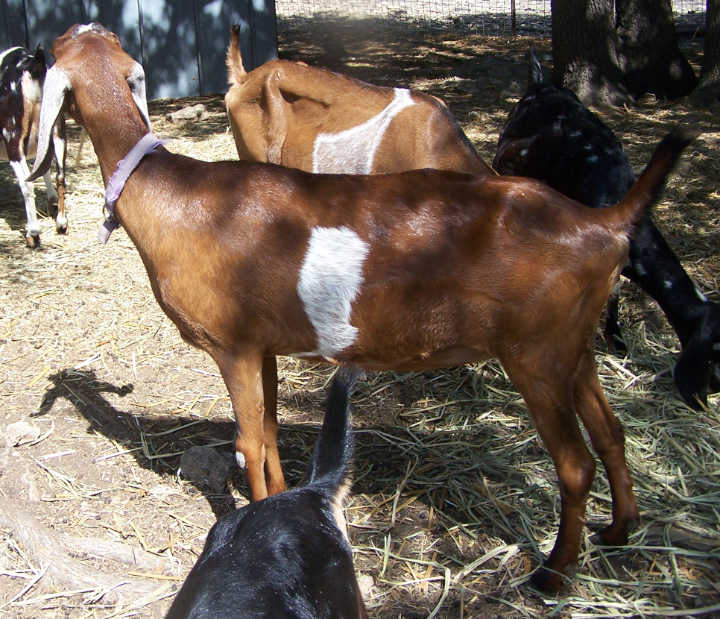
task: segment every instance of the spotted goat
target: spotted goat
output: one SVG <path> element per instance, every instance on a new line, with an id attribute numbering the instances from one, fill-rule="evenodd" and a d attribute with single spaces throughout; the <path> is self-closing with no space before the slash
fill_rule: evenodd
<path id="1" fill-rule="evenodd" d="M 493 165 L 500 173 L 527 176 L 540 179 L 564 194 L 594 208 L 607 207 L 619 201 L 634 183 L 635 177 L 621 144 L 609 127 L 581 103 L 573 91 L 545 82 L 541 64 L 531 48 L 527 91 L 512 110 L 500 136 Z M 696 409 L 707 405 L 707 395 L 718 382 L 716 377 L 720 360 L 720 305 L 707 299 L 687 274 L 648 212 L 636 224 L 630 238 L 629 260 L 622 270 L 623 275 L 638 285 L 659 304 L 679 338 L 682 350 L 673 372 L 676 387 L 688 405 Z M 625 350 L 618 321 L 618 296 L 613 294 L 609 302 L 605 331 L 608 344 Z"/>
<path id="2" fill-rule="evenodd" d="M 227 55 L 229 89 L 225 97 L 226 108 L 240 159 L 273 163 L 317 173 L 363 174 L 390 173 L 425 168 L 452 170 L 485 176 L 495 174 L 479 156 L 444 103 L 438 98 L 406 89 L 375 86 L 338 73 L 286 60 L 272 60 L 249 72 L 244 70 L 239 43 L 239 28 L 233 25 Z"/>
<path id="3" fill-rule="evenodd" d="M 30 173 L 25 157 L 34 157 L 37 140 L 37 133 L 41 104 L 43 83 L 47 68 L 43 49 L 39 45 L 34 53 L 22 47 L 13 47 L 0 54 L 0 157 L 8 161 L 15 174 L 24 199 L 27 221 L 25 238 L 28 247 L 37 247 L 40 241 L 40 227 L 37 217 L 33 184 L 26 180 Z M 56 231 L 64 234 L 67 230 L 67 219 L 65 213 L 65 132 L 64 117 L 61 113 L 53 129 L 53 150 L 57 166 L 56 189 L 52 186 L 49 169 L 44 173 L 48 202 L 57 208 Z"/>
<path id="4" fill-rule="evenodd" d="M 205 162 L 169 152 L 149 130 L 142 67 L 124 52 L 116 35 L 97 24 L 72 27 L 53 44 L 56 61 L 46 77 L 37 156 L 32 176 L 40 175 L 50 163 L 50 128 L 66 104 L 91 138 L 106 188 L 106 207 L 110 212 L 103 237 L 121 224 L 140 254 L 157 301 L 188 342 L 208 352 L 216 362 L 230 394 L 237 425 L 236 457 L 245 467 L 253 501 L 285 490 L 277 442 L 277 355 L 291 355 L 329 363 L 345 363 L 371 370 L 423 371 L 497 357 L 520 392 L 554 463 L 560 481 L 561 511 L 559 534 L 547 562 L 532 577 L 538 586 L 555 591 L 578 556 L 595 464 L 578 425 L 579 415 L 608 474 L 613 502 L 612 522 L 599 536 L 606 545 L 624 544 L 638 513 L 624 453 L 623 430 L 603 395 L 593 357 L 593 338 L 604 304 L 627 258 L 629 232 L 658 196 L 679 155 L 693 137 L 682 132 L 671 133 L 660 143 L 645 170 L 619 204 L 605 209 L 590 209 L 534 179 L 493 175 L 480 176 L 430 169 L 383 175 L 312 174 L 285 167 L 245 161 Z"/>

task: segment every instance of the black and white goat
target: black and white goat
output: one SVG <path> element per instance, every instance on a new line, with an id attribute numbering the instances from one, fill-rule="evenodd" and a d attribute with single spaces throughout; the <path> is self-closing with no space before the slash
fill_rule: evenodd
<path id="1" fill-rule="evenodd" d="M 47 68 L 42 47 L 38 46 L 34 53 L 22 47 L 14 47 L 6 50 L 0 54 L 0 158 L 8 160 L 16 176 L 24 198 L 27 219 L 26 242 L 29 247 L 36 247 L 40 240 L 40 227 L 37 219 L 33 184 L 26 180 L 30 173 L 25 157 L 34 157 L 37 141 L 37 133 L 43 86 Z M 60 114 L 53 130 L 53 146 L 57 168 L 56 189 L 51 185 L 49 169 L 44 175 L 48 202 L 57 206 L 56 229 L 59 233 L 67 232 L 67 221 L 65 213 L 65 184 L 64 175 L 65 153 L 65 134 L 64 117 Z"/>
<path id="2" fill-rule="evenodd" d="M 592 207 L 608 207 L 624 197 L 635 180 L 632 169 L 619 141 L 608 127 L 579 101 L 573 92 L 544 82 L 542 66 L 531 48 L 527 91 L 514 108 L 500 136 L 493 167 L 502 174 L 527 176 L 539 179 L 568 196 Z M 674 380 L 681 395 L 690 406 L 706 405 L 715 364 L 720 360 L 720 305 L 710 301 L 697 289 L 647 212 L 634 228 L 629 247 L 629 261 L 621 273 L 637 284 L 659 304 L 680 339 L 682 352 L 674 370 Z M 624 349 L 618 323 L 617 296 L 613 295 L 608 304 L 608 315 L 605 330 L 609 345 Z"/>
<path id="3" fill-rule="evenodd" d="M 341 367 L 331 385 L 322 429 L 315 445 L 305 485 L 250 504 L 220 519 L 211 529 L 202 552 L 176 597 L 167 615 L 168 619 L 196 617 L 290 617 L 358 619 L 368 617 L 353 569 L 352 554 L 346 535 L 342 504 L 348 489 L 348 472 L 352 456 L 352 446 L 349 398 L 361 371 L 352 367 Z"/>

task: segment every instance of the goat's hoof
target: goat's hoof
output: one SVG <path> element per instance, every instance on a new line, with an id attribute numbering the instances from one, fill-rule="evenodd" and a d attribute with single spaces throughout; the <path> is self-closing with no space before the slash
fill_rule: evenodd
<path id="1" fill-rule="evenodd" d="M 40 235 L 35 235 L 29 234 L 25 236 L 26 244 L 28 248 L 34 249 L 40 246 Z"/>
<path id="2" fill-rule="evenodd" d="M 67 234 L 68 230 L 68 226 L 67 223 L 62 224 L 60 223 L 56 223 L 56 232 L 59 234 Z"/>
<path id="3" fill-rule="evenodd" d="M 591 536 L 591 542 L 596 545 L 607 546 L 620 546 L 627 545 L 628 541 L 629 532 L 636 529 L 639 524 L 639 517 L 633 517 L 628 519 L 621 525 L 615 524 L 611 524 L 601 529 Z"/>
<path id="4" fill-rule="evenodd" d="M 550 593 L 557 593 L 570 582 L 570 578 L 564 573 L 550 568 L 545 565 L 541 565 L 532 575 L 530 581 L 531 586 L 543 592 Z"/>

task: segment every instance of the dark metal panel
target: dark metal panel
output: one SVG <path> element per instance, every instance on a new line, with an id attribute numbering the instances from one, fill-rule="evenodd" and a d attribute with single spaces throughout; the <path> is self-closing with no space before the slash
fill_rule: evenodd
<path id="1" fill-rule="evenodd" d="M 271 59 L 277 57 L 277 45 L 275 25 L 275 11 L 274 0 L 194 0 L 197 19 L 201 94 L 223 93 L 227 91 L 227 72 L 225 68 L 225 58 L 231 24 L 238 24 L 241 28 L 241 51 L 245 68 L 250 70 Z"/>
<path id="2" fill-rule="evenodd" d="M 229 38 L 229 34 L 232 15 L 237 12 L 232 9 L 233 4 L 239 6 L 239 12 L 247 22 L 249 1 L 243 0 L 233 3 L 222 0 L 194 0 L 198 39 L 198 60 L 200 75 L 200 93 L 205 94 L 227 92 L 227 72 L 225 66 L 225 56 Z"/>
<path id="3" fill-rule="evenodd" d="M 142 48 L 142 62 L 145 69 L 148 91 L 148 99 L 167 98 L 196 95 L 200 92 L 196 25 L 194 14 L 194 0 L 156 0 L 151 2 L 145 1 L 141 3 L 140 8 Z"/>
<path id="4" fill-rule="evenodd" d="M 26 36 L 26 27 L 24 17 L 23 4 L 23 0 L 0 0 L 0 51 L 15 46 L 26 46 L 30 45 Z"/>
<path id="5" fill-rule="evenodd" d="M 0 43 L 3 47 L 26 44 L 25 29 L 29 32 L 28 42 L 31 48 L 41 42 L 49 53 L 54 39 L 75 24 L 96 21 L 118 34 L 125 50 L 144 65 L 149 99 L 225 92 L 227 88 L 225 57 L 231 23 L 238 23 L 241 27 L 241 45 L 245 67 L 249 70 L 277 56 L 274 0 L 0 0 Z"/>
<path id="6" fill-rule="evenodd" d="M 88 21 L 82 0 L 67 0 L 60 2 L 53 0 L 26 0 L 25 4 L 30 46 L 33 47 L 41 42 L 45 47 L 49 63 L 53 62 L 50 52 L 55 38 L 62 34 L 71 26 L 77 23 L 84 23 Z"/>

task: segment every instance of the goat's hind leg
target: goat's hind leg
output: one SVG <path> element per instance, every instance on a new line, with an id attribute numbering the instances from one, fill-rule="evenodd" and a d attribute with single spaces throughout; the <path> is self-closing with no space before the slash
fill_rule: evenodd
<path id="1" fill-rule="evenodd" d="M 264 421 L 263 425 L 265 450 L 265 472 L 268 491 L 270 495 L 276 494 L 285 490 L 285 481 L 279 456 L 277 440 L 278 433 L 277 410 L 277 364 L 275 355 L 264 357 L 262 373 L 264 401 Z"/>
<path id="2" fill-rule="evenodd" d="M 590 437 L 593 447 L 607 472 L 612 498 L 612 523 L 598 534 L 601 543 L 608 545 L 622 545 L 627 543 L 628 535 L 639 519 L 638 509 L 632 489 L 632 483 L 625 458 L 624 433 L 622 426 L 612 411 L 605 397 L 598 379 L 596 366 L 591 354 L 587 353 L 581 360 L 575 384 L 575 403 L 576 409 Z"/>
<path id="3" fill-rule="evenodd" d="M 533 585 L 546 591 L 557 591 L 565 584 L 568 571 L 576 563 L 580 548 L 585 520 L 585 509 L 595 470 L 595 462 L 585 443 L 574 411 L 573 392 L 572 388 L 575 368 L 551 353 L 541 357 L 500 359 L 509 376 L 524 398 L 539 434 L 552 457 L 558 477 L 561 500 L 560 526 L 553 549 L 542 567 L 538 568 L 532 578 Z"/>

